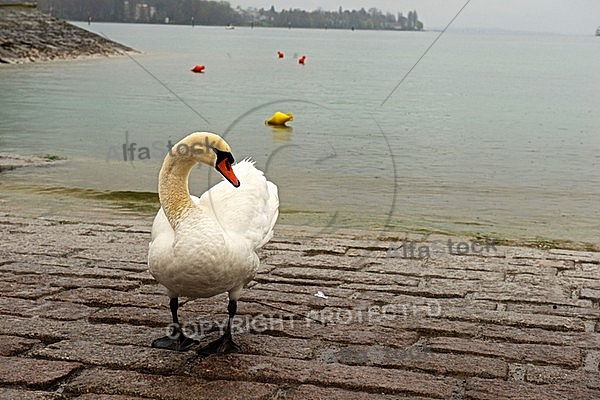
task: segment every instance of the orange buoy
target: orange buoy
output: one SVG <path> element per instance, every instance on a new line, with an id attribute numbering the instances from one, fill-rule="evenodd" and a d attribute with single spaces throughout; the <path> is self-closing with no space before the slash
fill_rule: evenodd
<path id="1" fill-rule="evenodd" d="M 306 55 L 305 57 L 304 55 L 300 57 L 298 61 L 300 63 L 298 64 L 304 65 L 305 63 Z"/>
<path id="2" fill-rule="evenodd" d="M 196 73 L 200 73 L 204 71 L 205 67 L 204 65 L 195 65 L 191 70 L 191 71 Z"/>
<path id="3" fill-rule="evenodd" d="M 280 51 L 277 52 L 278 58 L 282 59 L 280 58 L 284 58 L 284 53 Z"/>

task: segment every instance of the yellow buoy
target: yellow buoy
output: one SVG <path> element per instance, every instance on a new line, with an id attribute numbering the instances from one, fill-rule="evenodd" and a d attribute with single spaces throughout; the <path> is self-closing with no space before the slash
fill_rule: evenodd
<path id="1" fill-rule="evenodd" d="M 264 122 L 269 125 L 273 125 L 284 126 L 288 121 L 292 121 L 294 117 L 291 113 L 283 113 L 278 111 L 269 119 Z"/>

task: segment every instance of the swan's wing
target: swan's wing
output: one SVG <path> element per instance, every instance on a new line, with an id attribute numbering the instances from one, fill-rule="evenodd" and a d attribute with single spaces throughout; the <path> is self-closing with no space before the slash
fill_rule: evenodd
<path id="1" fill-rule="evenodd" d="M 152 242 L 159 236 L 165 234 L 171 236 L 174 234 L 171 226 L 166 216 L 162 207 L 161 207 L 158 212 L 154 219 L 151 231 Z"/>
<path id="2" fill-rule="evenodd" d="M 152 239 L 149 245 L 148 260 L 149 269 L 152 275 L 158 279 L 158 275 L 170 265 L 171 265 L 174 258 L 173 245 L 175 234 L 161 206 L 154 220 L 152 227 Z M 169 293 L 169 295 L 175 296 L 175 293 Z"/>
<path id="3" fill-rule="evenodd" d="M 273 182 L 267 181 L 267 190 L 269 194 L 269 198 L 267 204 L 267 209 L 270 213 L 270 220 L 268 223 L 268 230 L 263 237 L 263 241 L 258 244 L 257 249 L 263 246 L 272 238 L 273 234 L 273 229 L 279 214 L 279 207 L 278 188 Z"/>
<path id="4" fill-rule="evenodd" d="M 220 182 L 202 195 L 198 202 L 200 206 L 211 211 L 216 222 L 222 227 L 225 232 L 247 240 L 254 249 L 259 248 L 271 239 L 274 225 L 278 216 L 279 199 L 276 185 L 266 180 L 262 171 L 255 168 L 253 162 L 244 160 L 232 166 L 235 174 L 241 183 L 237 189 L 226 181 Z"/>

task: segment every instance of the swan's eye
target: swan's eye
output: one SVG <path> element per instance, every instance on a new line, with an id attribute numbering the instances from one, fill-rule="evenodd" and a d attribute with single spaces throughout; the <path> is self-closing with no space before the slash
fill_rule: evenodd
<path id="1" fill-rule="evenodd" d="M 226 161 L 229 166 L 234 163 L 234 159 L 232 154 L 229 152 L 219 150 L 213 147 L 212 150 L 216 153 L 217 157 L 216 164 L 220 164 L 221 162 Z"/>

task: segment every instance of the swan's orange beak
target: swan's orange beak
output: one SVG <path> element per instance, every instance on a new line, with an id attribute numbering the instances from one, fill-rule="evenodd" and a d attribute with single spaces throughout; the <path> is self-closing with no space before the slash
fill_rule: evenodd
<path id="1" fill-rule="evenodd" d="M 233 171 L 230 160 L 227 158 L 220 160 L 215 167 L 234 187 L 239 187 L 240 183 Z"/>

